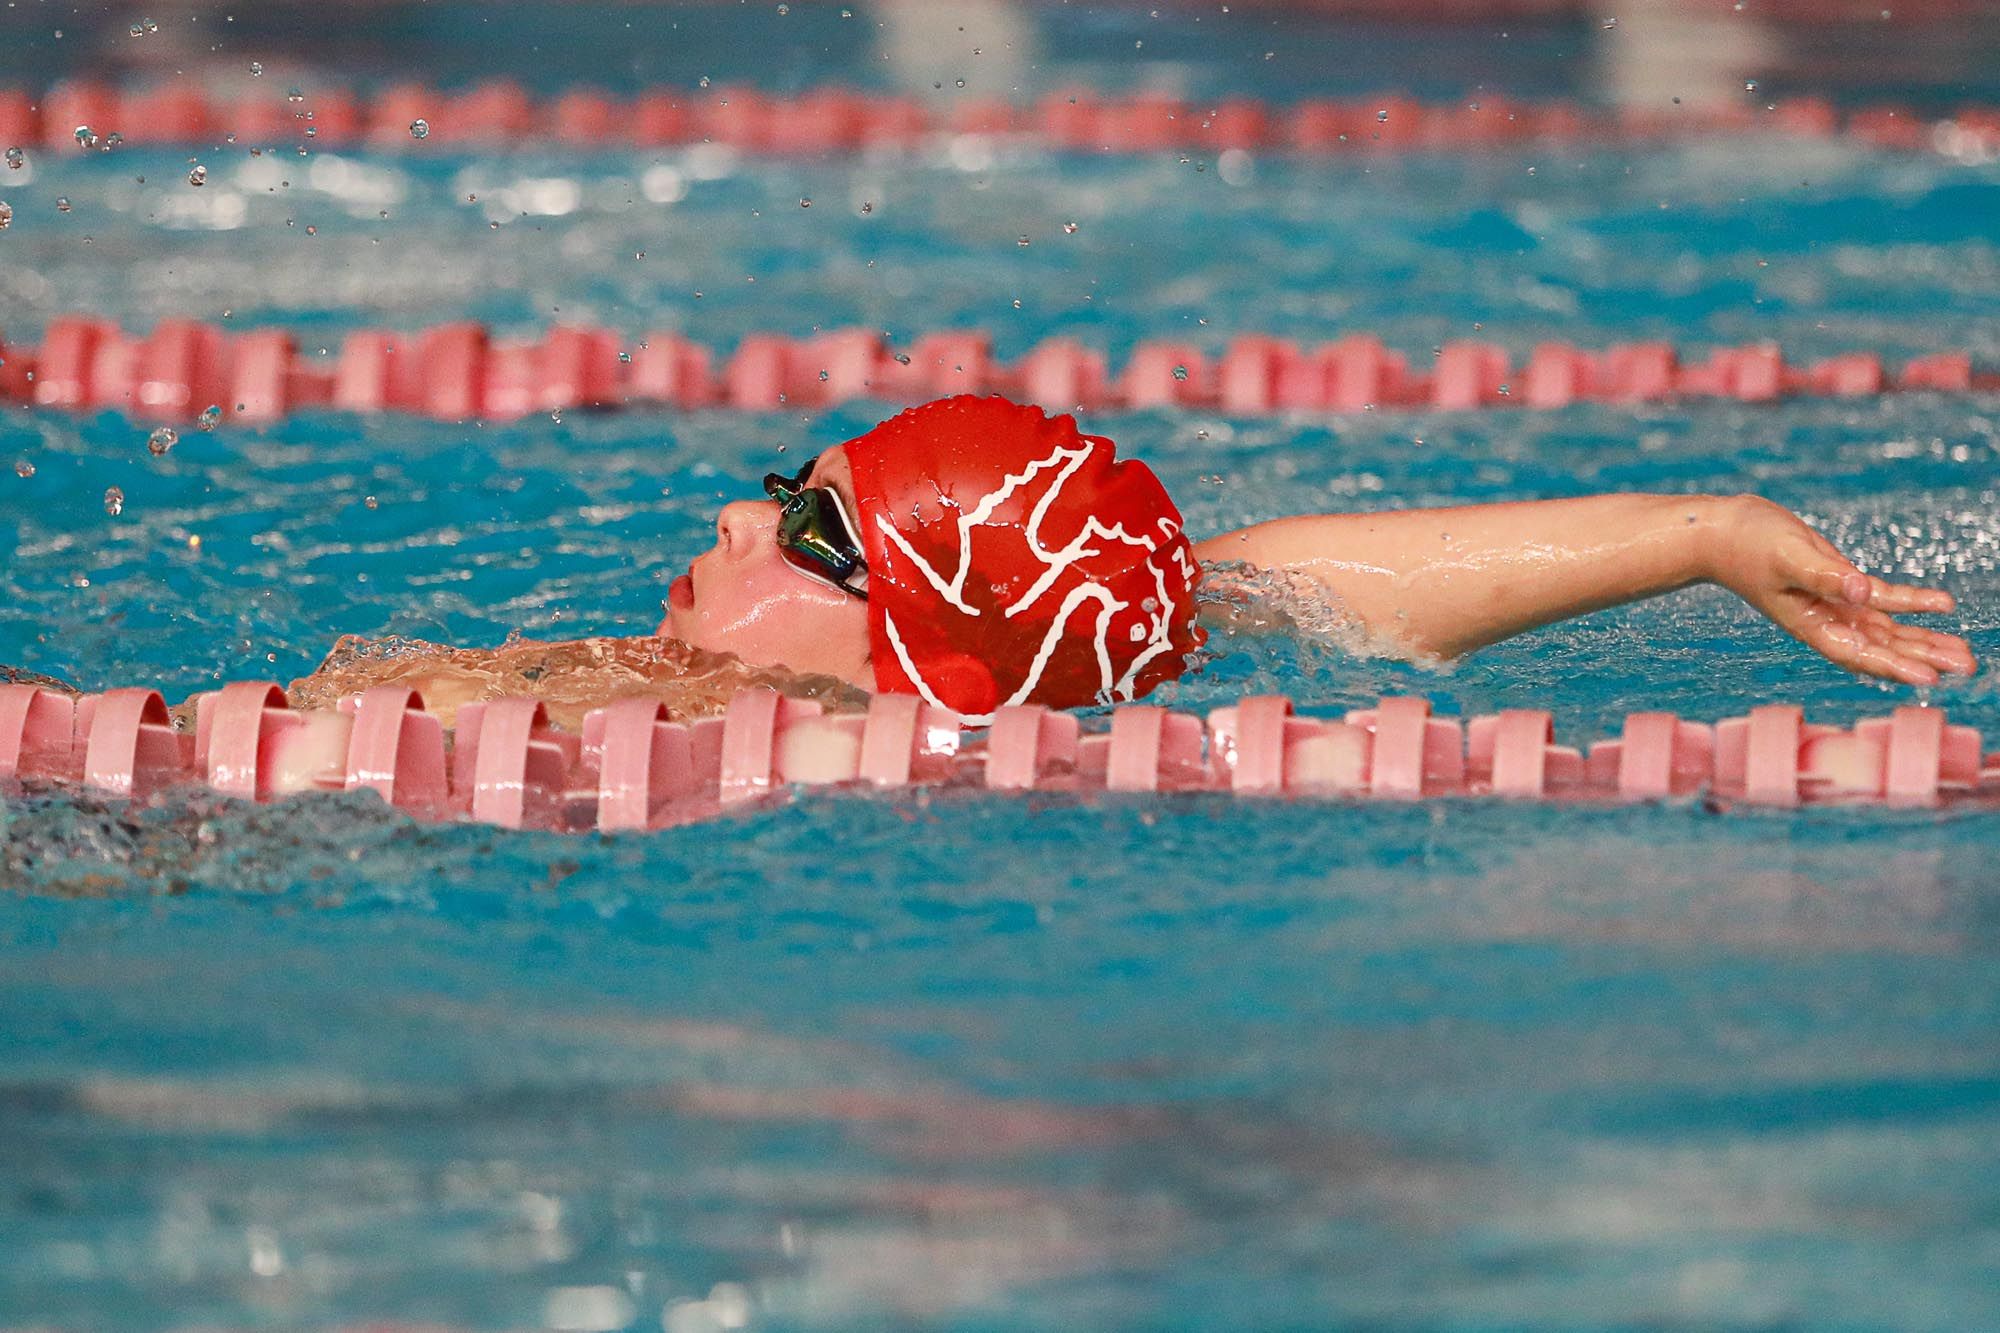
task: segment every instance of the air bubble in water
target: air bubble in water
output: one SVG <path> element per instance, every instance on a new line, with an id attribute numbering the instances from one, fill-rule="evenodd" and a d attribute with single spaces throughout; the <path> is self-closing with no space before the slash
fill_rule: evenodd
<path id="1" fill-rule="evenodd" d="M 73 137 L 79 146 L 88 147 L 96 144 L 97 136 L 89 125 L 78 125 L 73 132 Z"/>
<path id="2" fill-rule="evenodd" d="M 251 61 L 249 67 L 249 71 L 252 77 L 261 77 L 264 72 L 264 68 L 260 62 L 256 61 Z"/>
<path id="3" fill-rule="evenodd" d="M 179 441 L 178 433 L 172 427 L 162 426 L 152 431 L 147 440 L 148 451 L 155 457 L 163 456 L 175 447 Z"/>
<path id="4" fill-rule="evenodd" d="M 0 201 L 0 229 L 5 229 L 11 224 L 13 217 L 13 211 L 12 206 L 4 201 Z"/>
<path id="5" fill-rule="evenodd" d="M 122 489 L 116 486 L 111 486 L 105 491 L 103 501 L 104 509 L 108 516 L 116 517 L 122 514 L 125 498 Z"/>
<path id="6" fill-rule="evenodd" d="M 25 165 L 25 153 L 19 146 L 8 148 L 5 153 L 5 158 L 8 168 L 18 170 Z"/>
<path id="7" fill-rule="evenodd" d="M 17 460 L 14 466 L 14 470 L 17 476 L 23 479 L 32 478 L 36 473 L 35 465 L 25 457 Z"/>
<path id="8" fill-rule="evenodd" d="M 199 429 L 205 432 L 212 432 L 220 421 L 221 409 L 217 404 L 209 404 L 198 416 L 196 422 Z"/>
<path id="9" fill-rule="evenodd" d="M 64 196 L 60 196 L 54 201 L 56 209 L 60 213 L 67 214 L 71 211 L 72 207 L 70 200 Z"/>
<path id="10" fill-rule="evenodd" d="M 190 185 L 196 187 L 201 187 L 205 185 L 208 174 L 207 168 L 201 164 L 196 164 L 189 170 L 187 178 Z"/>
<path id="11" fill-rule="evenodd" d="M 413 139 L 420 140 L 426 139 L 430 132 L 430 127 L 425 119 L 420 118 L 415 120 L 410 124 L 409 131 Z"/>

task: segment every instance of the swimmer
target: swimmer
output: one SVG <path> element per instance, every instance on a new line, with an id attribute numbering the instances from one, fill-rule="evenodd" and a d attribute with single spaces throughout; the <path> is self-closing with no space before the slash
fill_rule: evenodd
<path id="1" fill-rule="evenodd" d="M 352 660 L 294 684 L 294 702 L 315 703 L 383 678 L 413 685 L 447 715 L 465 700 L 568 682 L 557 721 L 679 672 L 712 672 L 735 658 L 724 683 L 747 683 L 756 667 L 820 678 L 820 692 L 912 692 L 979 725 L 1007 704 L 1073 706 L 1131 701 L 1185 672 L 1202 638 L 1194 593 L 1205 572 L 1240 565 L 1315 581 L 1378 639 L 1413 657 L 1449 659 L 1553 622 L 1706 582 L 1727 588 L 1814 651 L 1857 673 L 1920 686 L 1976 669 L 1966 640 L 1898 617 L 1955 610 L 1950 592 L 1888 582 L 1863 572 L 1792 512 L 1757 497 L 1622 494 L 1434 509 L 1281 517 L 1192 543 L 1166 490 L 1143 462 L 1117 460 L 1111 440 L 1080 433 L 1073 419 L 993 397 L 956 396 L 907 410 L 853 440 L 826 449 L 793 476 L 768 475 L 762 496 L 723 507 L 714 545 L 673 581 L 657 636 L 515 646 L 498 652 L 422 651 L 356 672 Z M 576 671 L 602 678 L 578 692 Z"/>

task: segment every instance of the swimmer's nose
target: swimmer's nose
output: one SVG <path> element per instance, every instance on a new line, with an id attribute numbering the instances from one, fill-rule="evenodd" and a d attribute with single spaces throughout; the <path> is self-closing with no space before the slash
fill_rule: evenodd
<path id="1" fill-rule="evenodd" d="M 737 501 L 724 506 L 717 518 L 718 543 L 727 557 L 739 559 L 747 555 L 774 532 L 778 506 L 772 501 Z"/>

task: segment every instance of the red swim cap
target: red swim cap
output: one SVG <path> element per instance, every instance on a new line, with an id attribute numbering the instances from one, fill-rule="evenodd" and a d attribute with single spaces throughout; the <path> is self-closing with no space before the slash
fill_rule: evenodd
<path id="1" fill-rule="evenodd" d="M 956 396 L 907 410 L 845 445 L 857 494 L 866 557 L 872 656 L 878 690 L 913 693 L 978 723 L 1006 704 L 1036 703 L 1059 707 L 1132 700 L 1184 671 L 1186 654 L 1199 645 L 1192 591 L 1198 572 L 1178 511 L 1154 474 L 1140 461 L 1116 461 L 1113 441 L 1079 433 L 1074 419 L 992 397 Z"/>

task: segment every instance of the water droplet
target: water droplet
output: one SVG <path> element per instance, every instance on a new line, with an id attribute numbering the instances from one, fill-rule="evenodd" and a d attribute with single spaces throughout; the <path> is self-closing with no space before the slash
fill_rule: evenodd
<path id="1" fill-rule="evenodd" d="M 1602 29 L 1607 30 L 1615 29 L 1618 25 L 1618 21 L 1616 17 L 1613 17 L 1605 19 L 1601 25 Z"/>
<path id="2" fill-rule="evenodd" d="M 1174 378 L 1178 381 L 1186 381 L 1189 377 L 1189 371 L 1187 365 L 1175 365 L 1172 372 Z"/>
<path id="3" fill-rule="evenodd" d="M 156 21 L 149 17 L 143 20 L 144 31 L 148 34 L 156 34 L 158 30 L 158 25 Z"/>
<path id="4" fill-rule="evenodd" d="M 114 131 L 104 136 L 101 151 L 109 152 L 122 145 L 124 141 L 121 133 Z"/>
<path id="5" fill-rule="evenodd" d="M 1376 114 L 1377 123 L 1386 123 L 1389 119 L 1389 113 L 1387 109 L 1380 109 Z"/>
<path id="6" fill-rule="evenodd" d="M 803 209 L 809 209 L 812 205 L 812 200 L 808 197 L 802 197 L 799 201 L 799 206 Z"/>
<path id="7" fill-rule="evenodd" d="M 830 377 L 829 371 L 825 369 L 821 369 L 818 373 L 818 377 L 821 382 L 825 382 L 829 381 Z"/>
<path id="8" fill-rule="evenodd" d="M 776 12 L 781 17 L 788 16 L 790 12 L 790 5 L 781 3 L 776 6 Z"/>
<path id="9" fill-rule="evenodd" d="M 14 470 L 17 476 L 23 479 L 32 478 L 36 473 L 35 465 L 24 457 L 17 460 L 14 466 Z"/>
<path id="10" fill-rule="evenodd" d="M 5 229 L 11 224 L 13 217 L 13 211 L 12 206 L 4 201 L 0 201 L 0 229 Z"/>
<path id="11" fill-rule="evenodd" d="M 148 451 L 155 457 L 163 456 L 176 446 L 180 440 L 178 434 L 172 427 L 162 426 L 152 431 L 147 440 Z"/>
<path id="12" fill-rule="evenodd" d="M 1074 221 L 1065 221 L 1062 225 L 1062 229 L 1065 234 L 1075 234 L 1078 230 L 1078 224 Z"/>
<path id="13" fill-rule="evenodd" d="M 626 351 L 620 351 L 618 355 L 620 362 L 627 364 L 631 363 L 632 359 L 630 352 Z"/>
<path id="14" fill-rule="evenodd" d="M 911 359 L 907 354 L 901 353 L 896 353 L 894 358 L 899 364 L 906 365 L 911 364 Z"/>
<path id="15" fill-rule="evenodd" d="M 116 517 L 122 514 L 125 498 L 122 489 L 116 486 L 111 486 L 105 491 L 103 501 L 104 509 L 108 516 Z"/>
<path id="16" fill-rule="evenodd" d="M 853 10 L 846 8 L 842 8 L 840 12 L 840 17 L 845 20 L 853 19 Z"/>
<path id="17" fill-rule="evenodd" d="M 874 207 L 873 201 L 864 201 L 861 206 L 860 212 L 864 214 L 871 214 Z"/>
<path id="18" fill-rule="evenodd" d="M 70 200 L 66 197 L 60 196 L 55 199 L 55 206 L 58 212 L 64 214 L 71 212 L 72 206 Z"/>
<path id="19" fill-rule="evenodd" d="M 1017 239 L 1017 245 L 1024 248 L 1030 246 L 1030 238 L 1026 235 L 1020 235 Z"/>
<path id="20" fill-rule="evenodd" d="M 373 510 L 379 508 L 379 502 L 377 496 L 369 495 L 364 498 L 364 504 L 366 508 Z"/>
<path id="21" fill-rule="evenodd" d="M 304 96 L 301 90 L 296 87 L 288 89 L 287 96 L 288 101 L 295 104 L 303 102 Z"/>
<path id="22" fill-rule="evenodd" d="M 188 182 L 191 186 L 200 187 L 205 185 L 208 173 L 205 165 L 196 164 L 189 171 L 187 177 Z"/>
<path id="23" fill-rule="evenodd" d="M 698 86 L 702 88 L 707 88 L 711 86 L 711 81 L 709 77 L 705 75 L 699 78 L 698 82 Z"/>
<path id="24" fill-rule="evenodd" d="M 1758 85 L 1755 80 L 1746 80 L 1744 86 L 1746 92 L 1756 92 Z"/>
<path id="25" fill-rule="evenodd" d="M 19 146 L 8 148 L 5 153 L 5 158 L 8 168 L 18 170 L 25 166 L 25 153 Z"/>
<path id="26" fill-rule="evenodd" d="M 260 61 L 251 61 L 249 67 L 249 71 L 252 77 L 261 77 L 264 72 L 264 68 Z"/>
<path id="27" fill-rule="evenodd" d="M 146 30 L 143 24 L 139 22 L 133 22 L 129 27 L 128 31 L 130 36 L 136 38 L 144 36 Z"/>
<path id="28" fill-rule="evenodd" d="M 196 422 L 198 428 L 204 432 L 212 432 L 220 421 L 221 409 L 218 404 L 209 404 L 198 416 Z"/>
<path id="29" fill-rule="evenodd" d="M 79 146 L 88 147 L 96 144 L 97 136 L 89 125 L 78 125 L 73 132 L 73 137 Z"/>
<path id="30" fill-rule="evenodd" d="M 426 139 L 431 131 L 427 120 L 420 118 L 415 120 L 410 124 L 409 131 L 413 139 L 420 140 Z"/>

